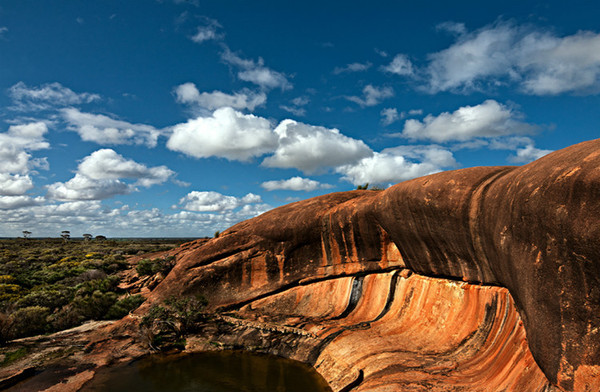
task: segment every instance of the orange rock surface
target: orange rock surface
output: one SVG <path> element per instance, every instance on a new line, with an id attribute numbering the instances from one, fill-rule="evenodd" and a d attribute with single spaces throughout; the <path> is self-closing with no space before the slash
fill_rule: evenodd
<path id="1" fill-rule="evenodd" d="M 345 368 L 364 371 L 360 390 L 390 390 L 385 383 L 401 385 L 408 378 L 419 379 L 422 385 L 467 385 L 474 390 L 487 388 L 470 381 L 486 377 L 499 385 L 542 385 L 535 362 L 549 381 L 564 390 L 586 390 L 598 384 L 600 357 L 600 197 L 600 141 L 591 141 L 560 150 L 522 167 L 482 167 L 446 172 L 404 182 L 381 192 L 355 191 L 331 194 L 278 208 L 232 227 L 216 239 L 179 254 L 177 266 L 151 294 L 151 302 L 173 295 L 204 294 L 213 309 L 235 309 L 261 302 L 270 312 L 284 314 L 295 307 L 316 312 L 303 317 L 315 318 L 301 327 L 315 329 L 333 323 L 332 328 L 340 328 L 353 317 L 372 324 L 365 332 L 342 332 L 323 353 L 323 366 Z M 405 311 L 371 319 L 390 289 L 366 278 L 372 274 L 396 271 L 405 268 L 420 275 L 469 282 L 469 286 L 447 289 L 454 284 L 406 283 L 397 287 L 398 293 L 412 292 L 411 296 L 390 306 L 401 306 Z M 325 305 L 322 291 L 315 300 L 311 283 L 329 281 L 328 297 L 345 298 L 349 289 L 334 278 L 360 277 L 368 296 L 369 306 L 357 306 L 350 314 L 331 318 L 343 306 L 337 301 Z M 480 336 L 478 350 L 460 352 L 459 357 L 444 356 L 445 350 L 455 352 L 467 335 Z M 291 290 L 300 298 L 296 305 L 278 296 Z M 390 349 L 388 356 L 375 350 L 374 346 Z M 337 353 L 327 359 L 327 350 Z M 519 316 L 526 333 L 521 332 Z M 480 285 L 498 286 L 493 290 Z"/>

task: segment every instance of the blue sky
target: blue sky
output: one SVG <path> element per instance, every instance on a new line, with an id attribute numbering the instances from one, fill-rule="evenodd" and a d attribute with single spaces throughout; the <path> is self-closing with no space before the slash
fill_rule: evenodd
<path id="1" fill-rule="evenodd" d="M 0 236 L 19 236 L 24 229 L 36 236 L 58 236 L 62 230 L 111 236 L 205 236 L 283 204 L 331 192 L 350 190 L 368 182 L 382 187 L 434 172 L 484 165 L 520 165 L 572 144 L 596 138 L 600 119 L 600 6 L 599 2 L 507 1 L 484 4 L 479 1 L 371 2 L 193 1 L 101 1 L 95 2 L 4 0 L 0 4 Z"/>

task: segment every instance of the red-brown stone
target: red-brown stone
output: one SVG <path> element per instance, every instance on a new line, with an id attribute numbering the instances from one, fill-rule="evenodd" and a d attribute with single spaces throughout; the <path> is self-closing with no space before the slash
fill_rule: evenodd
<path id="1" fill-rule="evenodd" d="M 213 308 L 236 308 L 290 289 L 322 280 L 406 268 L 418 274 L 500 286 L 508 289 L 524 324 L 533 357 L 550 381 L 566 390 L 585 385 L 597 385 L 600 361 L 600 225 L 600 141 L 589 141 L 558 151 L 522 167 L 484 167 L 445 172 L 404 182 L 383 191 L 354 191 L 331 194 L 284 206 L 234 226 L 217 237 L 194 250 L 179 253 L 177 266 L 151 294 L 152 301 L 171 295 L 204 294 Z M 427 319 L 435 324 L 435 311 Z"/>

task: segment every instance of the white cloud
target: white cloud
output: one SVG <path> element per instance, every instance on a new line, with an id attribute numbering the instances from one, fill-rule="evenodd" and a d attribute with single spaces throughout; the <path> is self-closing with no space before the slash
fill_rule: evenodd
<path id="1" fill-rule="evenodd" d="M 427 88 L 430 92 L 479 90 L 489 86 L 495 86 L 508 83 L 517 83 L 525 93 L 536 95 L 554 95 L 564 93 L 587 94 L 600 92 L 600 35 L 589 31 L 581 31 L 573 35 L 560 37 L 548 32 L 501 22 L 469 33 L 458 28 L 459 37 L 456 42 L 447 49 L 429 55 L 430 64 L 425 71 L 429 84 Z"/>
<path id="2" fill-rule="evenodd" d="M 382 117 L 381 122 L 386 126 L 391 124 L 401 119 L 411 116 L 422 115 L 423 111 L 420 109 L 412 109 L 407 112 L 403 111 L 399 113 L 396 108 L 385 108 L 379 113 Z"/>
<path id="3" fill-rule="evenodd" d="M 280 190 L 303 191 L 309 192 L 318 189 L 327 189 L 333 187 L 328 184 L 321 184 L 320 182 L 306 178 L 296 176 L 286 180 L 275 180 L 263 182 L 261 185 L 265 190 L 269 191 Z"/>
<path id="4" fill-rule="evenodd" d="M 0 27 L 0 38 L 4 38 L 4 34 L 8 31 L 8 28 L 4 26 L 2 27 Z"/>
<path id="5" fill-rule="evenodd" d="M 110 149 L 101 149 L 84 158 L 78 167 L 78 173 L 90 179 L 97 180 L 128 178 L 137 180 L 135 184 L 146 187 L 163 183 L 176 174 L 165 166 L 148 167 L 135 161 L 126 159 L 121 155 Z"/>
<path id="6" fill-rule="evenodd" d="M 72 179 L 64 183 L 57 182 L 47 186 L 47 197 L 51 199 L 63 201 L 88 200 L 100 200 L 110 198 L 119 195 L 128 194 L 136 190 L 133 186 L 116 179 L 96 180 L 77 173 Z"/>
<path id="7" fill-rule="evenodd" d="M 229 108 L 222 108 L 216 110 L 211 117 L 199 117 L 173 127 L 173 132 L 166 145 L 169 149 L 182 152 L 188 155 L 199 158 L 220 157 L 232 160 L 247 161 L 254 157 L 263 155 L 274 150 L 277 145 L 277 136 L 273 133 L 269 120 L 252 115 L 246 115 Z"/>
<path id="8" fill-rule="evenodd" d="M 0 133 L 0 173 L 5 173 L 26 174 L 35 167 L 46 168 L 47 164 L 45 158 L 39 159 L 33 159 L 29 151 L 41 150 L 49 148 L 49 143 L 43 138 L 48 130 L 46 124 L 42 122 L 37 122 L 33 123 L 20 125 L 13 125 L 9 127 L 8 131 L 4 133 Z"/>
<path id="9" fill-rule="evenodd" d="M 63 201 L 86 200 L 101 200 L 124 194 L 128 194 L 136 190 L 136 186 L 148 187 L 163 183 L 173 176 L 174 172 L 164 166 L 148 167 L 132 160 L 128 160 L 111 149 L 101 149 L 84 158 L 78 167 L 78 171 L 74 177 L 65 183 L 57 182 L 47 187 L 47 194 L 49 198 Z M 131 179 L 138 180 L 133 184 L 128 184 L 120 179 Z"/>
<path id="10" fill-rule="evenodd" d="M 336 67 L 333 72 L 334 74 L 349 73 L 356 72 L 360 72 L 368 70 L 372 65 L 372 63 L 368 62 L 366 63 L 350 63 L 343 67 Z"/>
<path id="11" fill-rule="evenodd" d="M 411 119 L 406 121 L 401 135 L 413 140 L 427 139 L 437 142 L 464 141 L 480 137 L 495 137 L 516 134 L 531 133 L 536 127 L 517 120 L 519 115 L 509 108 L 493 100 L 486 100 L 481 105 L 461 107 L 452 113 L 444 112 L 437 116 L 427 115 L 422 121 Z"/>
<path id="12" fill-rule="evenodd" d="M 139 236 L 155 236 L 159 233 L 166 237 L 212 236 L 215 230 L 223 230 L 241 221 L 263 213 L 272 208 L 266 204 L 247 204 L 235 210 L 226 210 L 215 213 L 183 211 L 170 214 L 164 213 L 156 208 L 144 210 L 133 210 L 125 208 L 109 209 L 98 201 L 78 201 L 55 204 L 35 205 L 44 200 L 22 198 L 9 200 L 0 198 L 0 219 L 4 224 L 0 226 L 0 236 L 19 236 L 24 228 L 31 231 L 37 236 L 58 237 L 61 230 L 70 230 L 73 236 L 83 233 L 102 234 L 110 237 Z"/>
<path id="13" fill-rule="evenodd" d="M 508 156 L 508 161 L 514 163 L 519 164 L 528 163 L 552 152 L 554 150 L 540 149 L 536 148 L 532 139 L 528 137 L 510 137 L 506 138 L 500 138 L 492 140 L 487 144 L 491 150 L 511 150 L 515 152 L 515 155 Z M 479 148 L 482 146 L 480 145 L 474 147 Z"/>
<path id="14" fill-rule="evenodd" d="M 205 18 L 206 24 L 207 25 L 197 26 L 196 31 L 194 35 L 189 38 L 196 43 L 202 43 L 206 41 L 215 40 L 220 40 L 223 38 L 223 34 L 219 33 L 218 30 L 221 26 L 216 20 Z"/>
<path id="15" fill-rule="evenodd" d="M 267 99 L 266 93 L 262 92 L 255 93 L 247 89 L 231 94 L 227 94 L 216 90 L 210 93 L 206 92 L 200 93 L 194 83 L 186 83 L 176 87 L 175 91 L 177 102 L 190 105 L 196 105 L 202 108 L 212 110 L 224 107 L 231 107 L 235 109 L 247 109 L 252 111 L 257 107 L 265 104 Z"/>
<path id="16" fill-rule="evenodd" d="M 261 197 L 255 194 L 249 193 L 245 196 L 241 198 L 221 194 L 217 192 L 210 191 L 208 192 L 192 191 L 179 200 L 179 207 L 188 211 L 205 212 L 209 212 L 233 210 L 240 207 L 243 207 L 249 204 L 262 203 Z"/>
<path id="17" fill-rule="evenodd" d="M 253 60 L 243 59 L 236 54 L 230 51 L 226 46 L 224 52 L 220 55 L 223 61 L 240 69 L 237 75 L 240 80 L 251 82 L 267 90 L 275 88 L 279 88 L 282 90 L 287 90 L 292 88 L 292 84 L 289 82 L 284 74 L 273 70 L 265 66 L 264 65 L 264 61 L 261 57 L 256 62 Z"/>
<path id="18" fill-rule="evenodd" d="M 402 54 L 397 54 L 394 58 L 391 63 L 386 66 L 382 67 L 383 70 L 390 73 L 398 75 L 409 76 L 413 75 L 414 73 L 413 67 L 412 63 L 406 55 Z"/>
<path id="19" fill-rule="evenodd" d="M 400 117 L 396 108 L 386 108 L 381 111 L 380 115 L 382 116 L 382 120 L 381 120 L 384 125 L 389 125 L 395 122 L 400 119 Z"/>
<path id="20" fill-rule="evenodd" d="M 11 196 L 22 195 L 29 189 L 33 188 L 33 183 L 29 175 L 21 175 L 17 174 L 13 175 L 6 173 L 0 173 L 0 196 Z"/>
<path id="21" fill-rule="evenodd" d="M 98 94 L 84 93 L 76 93 L 70 89 L 56 82 L 42 85 L 37 87 L 29 87 L 21 81 L 9 88 L 8 94 L 16 105 L 11 109 L 32 111 L 33 110 L 45 110 L 56 107 L 88 103 L 102 99 Z"/>
<path id="22" fill-rule="evenodd" d="M 536 148 L 533 144 L 529 144 L 524 147 L 516 150 L 516 155 L 509 157 L 509 161 L 516 163 L 528 163 L 538 159 L 554 151 L 552 150 L 540 149 Z"/>
<path id="23" fill-rule="evenodd" d="M 84 113 L 74 108 L 66 108 L 61 110 L 62 117 L 69 125 L 71 130 L 76 131 L 84 141 L 89 141 L 104 145 L 134 144 L 146 146 L 152 148 L 156 146 L 158 137 L 162 132 L 151 126 L 143 124 L 132 124 L 128 122 L 114 119 L 104 115 L 96 114 Z"/>
<path id="24" fill-rule="evenodd" d="M 350 138 L 340 133 L 339 130 L 305 124 L 290 120 L 283 120 L 274 131 L 279 137 L 279 144 L 274 154 L 264 159 L 262 166 L 281 168 L 295 168 L 307 173 L 312 173 L 324 168 L 338 166 L 352 162 L 372 154 L 371 150 L 363 141 Z"/>
<path id="25" fill-rule="evenodd" d="M 451 152 L 437 146 L 409 146 L 387 149 L 368 157 L 364 158 L 355 163 L 341 166 L 336 169 L 338 173 L 343 175 L 343 179 L 355 185 L 369 184 L 390 184 L 438 172 L 443 169 L 455 166 L 456 162 Z"/>
<path id="26" fill-rule="evenodd" d="M 32 198 L 28 196 L 24 196 L 0 196 L 0 209 L 5 210 L 9 210 L 32 206 L 43 202 L 45 198 L 41 197 Z M 4 219 L 3 223 L 7 223 Z"/>
<path id="27" fill-rule="evenodd" d="M 363 98 L 356 96 L 347 96 L 346 99 L 356 103 L 363 107 L 368 106 L 374 106 L 380 103 L 384 99 L 394 96 L 394 90 L 390 87 L 375 87 L 369 84 L 363 88 Z"/>

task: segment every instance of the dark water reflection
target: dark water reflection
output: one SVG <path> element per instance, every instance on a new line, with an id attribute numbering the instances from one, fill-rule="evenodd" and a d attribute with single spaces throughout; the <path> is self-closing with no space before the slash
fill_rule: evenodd
<path id="1" fill-rule="evenodd" d="M 167 391 L 178 392 L 323 392 L 332 392 L 323 378 L 312 368 L 302 363 L 277 357 L 238 351 L 222 351 L 172 356 L 162 356 L 154 355 L 127 365 L 108 368 L 102 371 L 81 390 L 88 392 L 94 391 L 161 392 Z"/>

